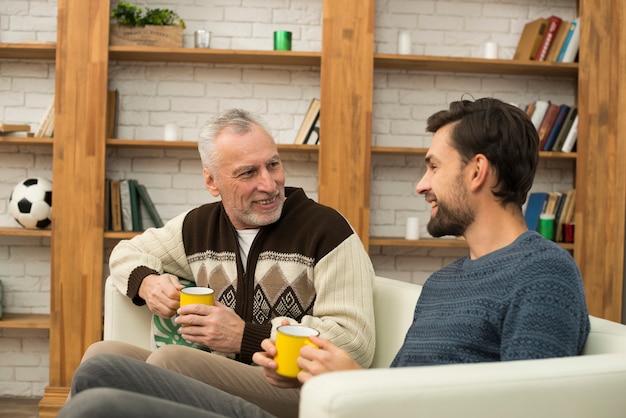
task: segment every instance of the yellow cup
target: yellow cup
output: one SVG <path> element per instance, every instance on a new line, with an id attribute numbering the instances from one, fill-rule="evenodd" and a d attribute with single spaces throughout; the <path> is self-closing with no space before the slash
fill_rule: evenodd
<path id="1" fill-rule="evenodd" d="M 180 307 L 187 305 L 192 304 L 197 304 L 214 305 L 214 290 L 210 288 L 202 287 L 189 287 L 183 288 L 180 292 Z"/>
<path id="2" fill-rule="evenodd" d="M 277 353 L 274 359 L 278 365 L 276 373 L 284 377 L 295 378 L 300 370 L 297 364 L 297 358 L 299 357 L 300 349 L 305 345 L 309 345 L 318 348 L 315 344 L 310 341 L 309 337 L 313 335 L 318 336 L 319 332 L 315 329 L 300 325 L 284 325 L 277 328 L 276 341 L 276 345 Z"/>

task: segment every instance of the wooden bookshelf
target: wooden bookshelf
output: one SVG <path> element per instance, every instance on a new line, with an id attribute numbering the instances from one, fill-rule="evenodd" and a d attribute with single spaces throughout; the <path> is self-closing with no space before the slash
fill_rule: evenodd
<path id="1" fill-rule="evenodd" d="M 54 60 L 56 55 L 56 44 L 52 42 L 40 42 L 42 43 L 33 42 L 31 43 L 0 43 L 0 59 L 17 59 L 40 60 Z"/>
<path id="2" fill-rule="evenodd" d="M 528 61 L 458 57 L 451 57 L 412 55 L 382 54 L 374 54 L 374 67 L 378 69 L 391 69 L 421 71 L 471 73 L 506 75 L 543 76 L 566 77 L 576 79 L 578 75 L 578 63 L 559 63 Z"/>
<path id="3" fill-rule="evenodd" d="M 321 52 L 275 51 L 235 50 L 225 50 L 209 48 L 168 48 L 125 46 L 109 46 L 109 60 L 114 61 L 155 61 L 189 63 L 206 63 L 248 65 L 312 66 L 319 67 L 321 63 Z"/>
<path id="4" fill-rule="evenodd" d="M 52 233 L 51 229 L 28 229 L 17 227 L 0 227 L 0 236 L 15 236 L 38 237 L 51 237 Z"/>
<path id="5" fill-rule="evenodd" d="M 428 148 L 397 147 L 383 146 L 372 146 L 371 150 L 373 154 L 387 154 L 410 155 L 426 155 Z M 539 154 L 540 158 L 547 159 L 555 159 L 576 160 L 578 154 L 574 152 L 567 153 L 561 152 L 554 152 L 540 151 Z"/>
<path id="6" fill-rule="evenodd" d="M 106 141 L 108 147 L 143 148 L 166 149 L 182 149 L 197 150 L 198 145 L 196 141 L 176 141 L 154 140 L 116 139 L 111 138 Z M 284 144 L 278 144 L 278 151 L 293 152 L 317 153 L 320 147 L 316 145 Z"/>
<path id="7" fill-rule="evenodd" d="M 3 313 L 0 322 L 0 328 L 29 329 L 50 329 L 50 314 L 31 314 L 9 313 Z"/>
<path id="8" fill-rule="evenodd" d="M 439 248 L 468 248 L 467 244 L 463 239 L 449 238 L 421 238 L 418 240 L 409 240 L 399 237 L 370 237 L 370 245 L 385 246 L 408 247 Z M 574 249 L 574 243 L 556 243 L 561 247 L 572 252 Z"/>

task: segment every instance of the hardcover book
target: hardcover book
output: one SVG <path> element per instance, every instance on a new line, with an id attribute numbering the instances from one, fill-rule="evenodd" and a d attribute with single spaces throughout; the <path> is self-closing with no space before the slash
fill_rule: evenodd
<path id="1" fill-rule="evenodd" d="M 562 128 L 566 118 L 568 114 L 571 109 L 569 105 L 563 104 L 559 108 L 559 110 L 551 130 L 550 131 L 544 145 L 541 149 L 544 151 L 551 151 Z"/>
<path id="2" fill-rule="evenodd" d="M 514 60 L 530 60 L 534 59 L 536 55 L 546 30 L 548 25 L 548 20 L 544 18 L 539 18 L 525 24 L 513 57 Z"/>
<path id="3" fill-rule="evenodd" d="M 544 211 L 549 196 L 548 193 L 542 192 L 534 192 L 529 194 L 525 212 L 524 216 L 529 230 L 536 231 L 540 214 Z"/>
<path id="4" fill-rule="evenodd" d="M 548 18 L 548 24 L 536 55 L 535 56 L 535 61 L 545 61 L 548 53 L 554 41 L 556 35 L 563 20 L 557 16 L 553 15 Z"/>
<path id="5" fill-rule="evenodd" d="M 320 110 L 320 100 L 316 98 L 313 98 L 310 103 L 309 107 L 300 126 L 299 130 L 294 140 L 294 144 L 304 144 L 310 135 L 311 131 L 314 127 L 318 119 Z"/>
<path id="6" fill-rule="evenodd" d="M 555 122 L 560 109 L 560 106 L 556 104 L 550 104 L 546 112 L 538 130 L 539 141 L 539 150 L 542 150 L 546 142 L 551 129 Z"/>

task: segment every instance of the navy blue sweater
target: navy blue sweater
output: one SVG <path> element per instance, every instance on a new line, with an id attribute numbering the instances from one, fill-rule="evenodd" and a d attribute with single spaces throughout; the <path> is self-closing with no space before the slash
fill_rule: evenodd
<path id="1" fill-rule="evenodd" d="M 541 237 L 538 233 L 529 231 L 523 234 L 511 245 L 475 260 L 462 258 L 434 273 L 426 282 L 415 309 L 414 320 L 391 367 L 516 360 L 580 355 L 590 328 L 581 274 L 571 256 L 555 244 Z"/>

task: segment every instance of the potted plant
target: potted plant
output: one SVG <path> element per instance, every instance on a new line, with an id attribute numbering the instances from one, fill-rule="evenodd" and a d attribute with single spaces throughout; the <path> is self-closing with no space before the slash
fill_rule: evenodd
<path id="1" fill-rule="evenodd" d="M 182 47 L 182 32 L 185 27 L 185 23 L 174 11 L 167 9 L 151 9 L 146 7 L 145 10 L 129 2 L 121 1 L 111 10 L 111 18 L 115 23 L 111 24 L 110 35 L 110 45 L 135 45 L 165 47 Z"/>

